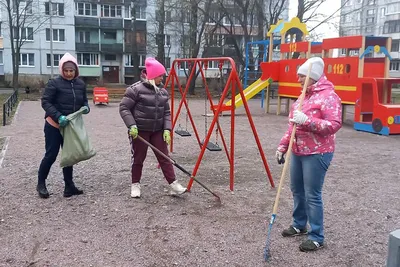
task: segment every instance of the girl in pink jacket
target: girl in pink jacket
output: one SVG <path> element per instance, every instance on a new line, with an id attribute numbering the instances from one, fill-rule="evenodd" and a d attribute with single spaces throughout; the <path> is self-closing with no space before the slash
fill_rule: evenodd
<path id="1" fill-rule="evenodd" d="M 292 149 L 292 153 L 290 169 L 291 187 L 294 201 L 293 224 L 281 233 L 285 237 L 307 234 L 307 221 L 311 228 L 308 232 L 308 240 L 304 241 L 299 247 L 301 251 L 313 251 L 323 247 L 324 241 L 322 192 L 324 178 L 334 154 L 335 146 L 335 133 L 342 127 L 342 113 L 341 100 L 335 92 L 333 84 L 324 76 L 324 62 L 318 56 L 307 60 L 298 70 L 299 82 L 304 85 L 309 66 L 312 61 L 312 67 L 309 82 L 301 110 L 298 112 L 299 99 L 293 104 L 289 116 L 289 127 L 279 144 L 276 155 L 279 164 L 284 163 L 284 156 L 288 149 L 290 137 L 294 124 L 298 124 Z"/>

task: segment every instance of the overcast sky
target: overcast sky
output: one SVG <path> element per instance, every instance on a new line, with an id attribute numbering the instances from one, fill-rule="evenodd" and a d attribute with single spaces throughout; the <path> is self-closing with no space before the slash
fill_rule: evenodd
<path id="1" fill-rule="evenodd" d="M 335 11 L 339 9 L 341 5 L 341 1 L 339 0 L 326 0 L 321 6 L 319 12 L 323 13 L 327 15 L 330 15 Z M 329 25 L 321 25 L 315 30 L 318 34 L 322 34 L 323 38 L 336 37 L 338 36 L 338 30 Z M 297 10 L 298 0 L 289 0 L 289 20 L 297 14 Z M 334 22 L 338 23 L 338 19 L 337 15 L 341 14 L 337 12 Z M 312 28 L 312 25 L 306 25 L 309 30 Z"/>

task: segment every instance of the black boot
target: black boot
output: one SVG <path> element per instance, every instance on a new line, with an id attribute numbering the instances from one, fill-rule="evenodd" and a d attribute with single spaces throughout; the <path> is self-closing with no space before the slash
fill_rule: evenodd
<path id="1" fill-rule="evenodd" d="M 40 198 L 47 198 L 49 197 L 49 193 L 46 187 L 45 181 L 39 181 L 37 185 L 37 191 L 38 193 Z"/>
<path id="2" fill-rule="evenodd" d="M 65 182 L 65 187 L 63 196 L 66 197 L 70 197 L 74 195 L 79 195 L 83 194 L 83 191 L 77 188 L 73 182 L 71 181 Z"/>

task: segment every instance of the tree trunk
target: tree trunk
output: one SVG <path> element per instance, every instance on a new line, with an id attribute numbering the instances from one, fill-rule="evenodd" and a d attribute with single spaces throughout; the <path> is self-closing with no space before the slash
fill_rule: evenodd
<path id="1" fill-rule="evenodd" d="M 159 11 L 156 17 L 158 24 L 158 33 L 156 37 L 157 49 L 157 60 L 163 65 L 165 65 L 165 33 L 164 35 L 165 27 L 165 0 L 157 0 L 159 1 L 158 6 L 158 11 Z"/>
<path id="2" fill-rule="evenodd" d="M 199 48 L 197 44 L 197 36 L 198 16 L 198 5 L 196 1 L 195 0 L 191 0 L 191 14 L 192 16 L 190 22 L 190 56 L 193 58 L 197 58 L 198 52 L 199 52 Z M 191 81 L 189 87 L 189 94 L 194 95 L 195 93 L 195 84 L 197 77 L 196 68 L 194 76 Z M 191 73 L 191 69 L 197 67 L 193 64 L 192 67 L 189 71 L 189 73 Z"/>

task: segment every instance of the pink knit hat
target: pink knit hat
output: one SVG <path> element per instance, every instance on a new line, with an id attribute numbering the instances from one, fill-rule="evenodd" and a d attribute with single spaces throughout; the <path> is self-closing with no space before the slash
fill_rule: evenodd
<path id="1" fill-rule="evenodd" d="M 150 58 L 152 57 L 145 59 L 145 66 L 147 74 L 147 79 L 150 80 L 165 74 L 166 72 L 166 70 L 164 66 L 158 61 L 154 58 Z"/>

